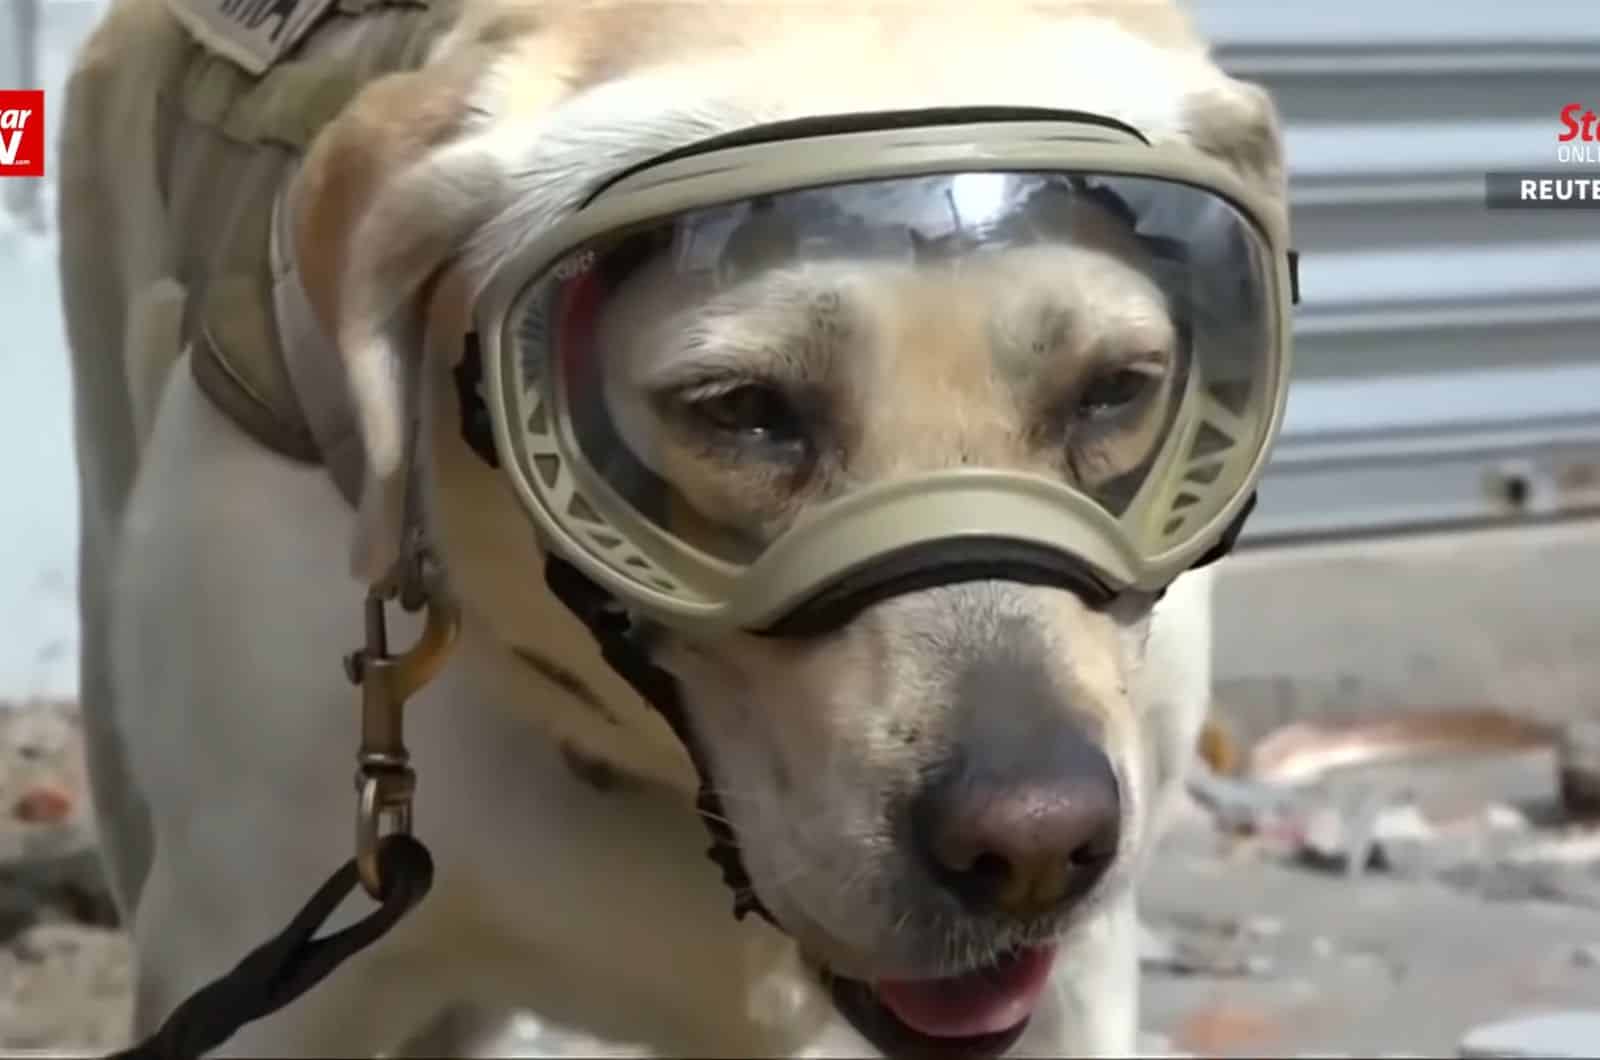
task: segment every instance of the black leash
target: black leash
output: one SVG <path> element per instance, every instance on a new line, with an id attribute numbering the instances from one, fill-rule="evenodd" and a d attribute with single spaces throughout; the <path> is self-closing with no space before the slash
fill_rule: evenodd
<path id="1" fill-rule="evenodd" d="M 106 1060 L 195 1060 L 230 1039 L 242 1027 L 274 1012 L 300 997 L 351 957 L 375 943 L 424 898 L 432 886 L 434 869 L 431 855 L 420 841 L 407 834 L 390 834 L 381 840 L 378 855 L 384 888 L 379 907 L 362 920 L 328 937 L 315 937 L 317 931 L 359 884 L 356 860 L 348 861 L 315 893 L 282 933 L 254 950 L 224 975 L 194 993 L 169 1015 L 161 1027 L 142 1042 L 110 1055 Z"/>

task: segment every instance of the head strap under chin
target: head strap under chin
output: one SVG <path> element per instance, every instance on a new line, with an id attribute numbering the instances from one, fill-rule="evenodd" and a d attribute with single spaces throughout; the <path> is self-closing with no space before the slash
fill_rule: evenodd
<path id="1" fill-rule="evenodd" d="M 555 596 L 583 623 L 594 637 L 607 664 L 662 716 L 688 753 L 700 781 L 695 808 L 713 842 L 706 855 L 717 864 L 734 899 L 733 913 L 739 921 L 753 912 L 781 931 L 782 926 L 757 895 L 712 778 L 708 760 L 685 711 L 677 679 L 652 661 L 633 617 L 609 594 L 566 560 L 550 552 L 546 560 L 545 581 Z M 976 564 L 938 563 L 932 554 L 898 572 L 818 598 L 818 605 L 800 610 L 794 619 L 763 632 L 773 636 L 811 636 L 839 627 L 865 607 L 888 596 L 954 582 L 996 578 L 1061 585 L 1082 592 L 1094 588 L 1091 602 L 1105 603 L 1114 597 L 1101 587 L 1085 585 L 1067 577 L 1057 564 L 1037 563 L 1033 557 L 1018 555 L 1010 565 L 987 559 Z M 1254 492 L 1223 536 L 1191 569 L 1211 564 L 1230 552 L 1256 500 Z M 1158 599 L 1167 591 L 1164 587 L 1153 595 Z"/>
<path id="2" fill-rule="evenodd" d="M 706 855 L 719 866 L 724 883 L 734 895 L 734 916 L 741 921 L 752 911 L 780 930 L 781 926 L 756 893 L 742 859 L 738 843 L 714 785 L 708 763 L 683 706 L 676 678 L 653 663 L 640 639 L 640 631 L 626 611 L 602 589 L 573 566 L 552 553 L 546 560 L 545 581 L 556 597 L 591 631 L 608 665 L 634 688 L 644 701 L 659 712 L 685 748 L 700 780 L 695 807 L 713 842 Z"/>

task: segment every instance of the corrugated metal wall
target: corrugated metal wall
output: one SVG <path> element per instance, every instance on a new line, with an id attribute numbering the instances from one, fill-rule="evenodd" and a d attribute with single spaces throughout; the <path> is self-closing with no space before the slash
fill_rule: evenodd
<path id="1" fill-rule="evenodd" d="M 1305 300 L 1297 324 L 1297 365 L 1285 434 L 1248 537 L 1255 542 L 1600 509 L 1600 212 L 1488 212 L 1483 206 L 1483 173 L 1490 169 L 1555 168 L 1559 110 L 1575 100 L 1600 110 L 1600 4 L 1589 0 L 1344 0 L 1336 5 L 1259 0 L 1194 0 L 1193 9 L 1227 69 L 1268 86 L 1284 115 Z"/>

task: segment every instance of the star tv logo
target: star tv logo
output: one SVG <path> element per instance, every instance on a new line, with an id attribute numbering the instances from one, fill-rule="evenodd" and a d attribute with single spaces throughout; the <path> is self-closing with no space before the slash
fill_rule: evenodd
<path id="1" fill-rule="evenodd" d="M 42 90 L 0 91 L 0 176 L 42 177 L 44 173 L 44 94 Z"/>

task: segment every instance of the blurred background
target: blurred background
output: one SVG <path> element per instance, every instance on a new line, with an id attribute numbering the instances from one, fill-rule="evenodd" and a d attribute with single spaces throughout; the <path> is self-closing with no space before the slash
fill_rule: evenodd
<path id="1" fill-rule="evenodd" d="M 1583 168 L 1556 163 L 1558 112 L 1572 101 L 1600 111 L 1600 5 L 1569 0 L 1350 0 L 1330 5 L 1259 0 L 1194 0 L 1190 5 L 1225 67 L 1272 90 L 1285 123 L 1303 294 L 1287 423 L 1241 553 L 1221 568 L 1215 671 L 1222 747 L 1212 764 L 1226 774 L 1284 726 L 1453 715 L 1466 731 L 1508 718 L 1561 727 L 1600 716 L 1600 212 L 1484 210 L 1485 170 Z M 0 302 L 7 335 L 0 347 L 0 390 L 9 401 L 0 423 L 0 605 L 12 618 L 0 640 L 0 704 L 72 699 L 76 691 L 75 580 L 76 521 L 68 375 L 61 339 L 49 181 L 0 182 Z M 101 0 L 0 0 L 0 88 L 44 86 L 56 116 L 69 55 L 101 8 Z M 1600 918 L 1555 933 L 1590 930 L 1600 965 Z M 1203 982 L 1212 971 L 1173 973 L 1186 983 Z M 1172 959 L 1173 935 L 1150 944 Z M 1199 1051 L 1233 1049 L 1215 1037 Z M 1181 1016 L 1185 985 L 1168 1007 Z M 1600 974 L 1583 989 L 1600 998 Z"/>

